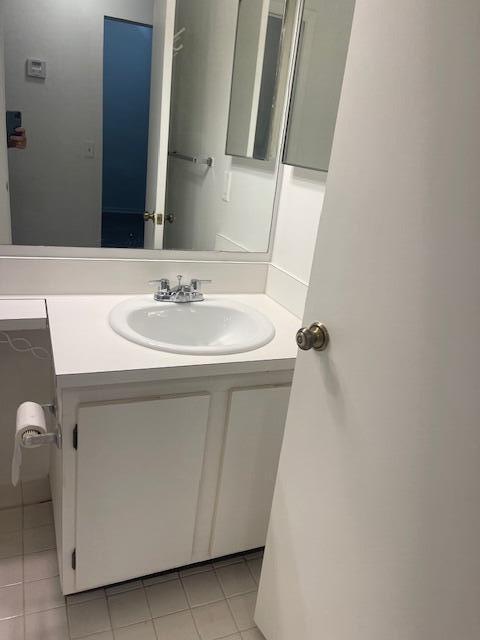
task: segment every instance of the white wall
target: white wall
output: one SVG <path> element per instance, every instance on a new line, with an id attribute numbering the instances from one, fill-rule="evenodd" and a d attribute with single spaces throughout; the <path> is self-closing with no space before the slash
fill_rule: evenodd
<path id="1" fill-rule="evenodd" d="M 15 243 L 84 246 L 99 246 L 101 229 L 102 108 L 103 54 L 103 19 L 105 15 L 149 23 L 153 21 L 153 0 L 86 0 L 74 3 L 68 0 L 5 0 L 6 71 L 7 108 L 22 110 L 29 145 L 25 152 L 9 151 L 13 235 Z M 43 81 L 25 77 L 25 62 L 28 57 L 38 57 L 47 61 L 47 79 Z M 93 141 L 96 146 L 96 158 L 84 158 L 84 141 Z"/>
<path id="2" fill-rule="evenodd" d="M 267 280 L 267 293 L 300 318 L 303 315 L 318 227 L 325 191 L 326 173 L 298 168 L 284 165 L 278 204 L 278 209 L 272 259 Z"/>
<path id="3" fill-rule="evenodd" d="M 4 53 L 3 30 L 3 6 L 0 4 L 0 112 L 2 119 L 2 124 L 0 127 L 0 244 L 11 244 L 11 238 L 10 205 L 8 189 L 8 170 L 6 144 L 6 132 L 3 123 L 3 115 L 5 111 L 4 76 Z"/>
<path id="4" fill-rule="evenodd" d="M 18 405 L 23 402 L 29 400 L 41 403 L 50 403 L 53 399 L 53 377 L 51 360 L 40 360 L 34 357 L 30 352 L 20 353 L 13 351 L 8 345 L 3 342 L 4 337 L 0 331 L 0 485 L 10 483 L 11 460 L 13 452 L 16 412 Z M 26 480 L 44 476 L 48 473 L 49 448 L 30 450 L 24 450 L 21 480 Z M 50 349 L 48 330 L 37 330 L 34 331 L 9 332 L 10 338 L 27 338 L 32 345 Z"/>
<path id="5" fill-rule="evenodd" d="M 191 248 L 202 250 L 227 248 L 261 252 L 267 250 L 276 185 L 276 173 L 274 163 L 233 159 L 225 155 L 225 150 L 238 3 L 237 0 L 177 0 L 176 29 L 187 27 L 181 41 L 185 48 L 174 58 L 174 80 L 172 100 L 172 124 L 170 149 L 189 155 L 210 156 L 215 157 L 215 166 L 209 169 L 204 166 L 197 166 L 178 159 L 170 159 L 167 192 L 167 212 L 175 214 L 176 222 L 166 227 L 166 248 Z M 222 200 L 226 171 L 232 171 L 232 185 L 229 203 Z"/>

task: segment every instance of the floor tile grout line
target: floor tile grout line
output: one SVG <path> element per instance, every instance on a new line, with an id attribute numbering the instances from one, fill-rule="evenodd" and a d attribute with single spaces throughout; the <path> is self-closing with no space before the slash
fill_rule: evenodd
<path id="1" fill-rule="evenodd" d="M 249 593 L 253 593 L 255 590 L 251 590 L 244 593 L 236 594 L 231 596 L 227 596 L 217 572 L 217 568 L 214 566 L 214 570 L 223 593 L 224 593 L 228 608 L 231 614 L 235 625 L 239 634 L 241 635 L 242 631 L 241 631 L 233 613 L 233 610 L 230 603 L 229 598 L 240 597 L 238 596 L 246 595 Z M 247 567 L 249 573 L 253 581 L 256 586 L 256 591 L 258 592 L 258 584 L 254 577 L 252 572 L 248 564 L 248 561 L 244 555 L 243 557 L 244 563 Z M 256 627 L 251 627 L 249 630 Z M 225 566 L 230 566 L 229 564 Z"/>
<path id="2" fill-rule="evenodd" d="M 9 616 L 7 616 L 0 618 L 0 622 L 7 620 L 15 619 L 23 617 L 24 615 L 22 612 L 21 614 Z"/>
<path id="3" fill-rule="evenodd" d="M 195 629 L 199 640 L 204 640 L 204 638 L 202 634 L 201 634 L 196 620 L 194 615 L 193 614 L 192 609 L 189 609 L 190 613 L 193 623 Z"/>
<path id="4" fill-rule="evenodd" d="M 190 610 L 196 609 L 203 606 L 206 606 L 220 602 L 226 599 L 226 598 L 217 575 L 216 575 L 212 566 L 212 571 L 215 575 L 219 584 L 220 589 L 223 595 L 223 598 L 216 599 L 211 601 L 196 605 L 192 604 L 186 587 L 183 581 L 186 578 L 190 577 L 194 575 L 203 575 L 211 572 L 207 571 L 203 572 L 200 574 L 191 574 L 184 577 L 180 576 L 180 581 L 182 582 L 182 586 L 185 592 L 187 600 L 188 605 Z"/>
<path id="5" fill-rule="evenodd" d="M 202 634 L 201 634 L 191 606 L 189 605 L 189 610 L 191 618 L 199 640 L 204 640 L 204 638 Z M 188 603 L 190 603 L 190 602 L 187 591 L 184 584 L 183 583 L 183 577 L 189 577 L 187 576 L 182 576 L 179 572 L 179 579 L 180 581 Z M 196 574 L 189 574 L 192 575 L 199 575 L 195 573 Z M 213 565 L 212 568 L 213 570 Z"/>
<path id="6" fill-rule="evenodd" d="M 28 612 L 25 609 L 25 615 L 30 615 L 37 614 L 58 609 L 65 607 L 66 607 L 65 603 L 61 604 L 55 605 L 49 606 L 45 608 L 33 610 Z"/>
<path id="7" fill-rule="evenodd" d="M 50 579 L 59 578 L 59 573 L 57 573 L 57 574 L 40 578 L 36 578 L 27 580 L 24 579 L 23 581 L 25 584 L 29 584 L 41 581 Z M 9 585 L 3 585 L 6 586 L 11 586 Z"/>
<path id="8" fill-rule="evenodd" d="M 110 629 L 112 633 L 113 638 L 115 638 L 115 634 L 114 632 L 112 616 L 111 612 L 110 607 L 109 597 L 107 596 L 105 588 L 103 588 L 106 603 L 107 611 L 108 616 L 110 624 Z M 146 593 L 145 596 L 146 598 Z"/>
<path id="9" fill-rule="evenodd" d="M 249 573 L 255 585 L 255 589 L 250 589 L 229 595 L 227 595 L 223 587 L 220 577 L 218 576 L 217 569 L 215 569 L 215 571 L 220 584 L 220 586 L 225 596 L 225 599 L 233 598 L 251 593 L 254 591 L 258 590 L 258 584 L 254 578 L 250 570 L 249 569 Z M 223 567 L 219 567 L 219 569 L 225 568 Z M 248 569 L 248 565 L 245 561 L 245 565 L 246 563 Z M 225 566 L 229 566 L 231 565 L 227 565 Z"/>
<path id="10" fill-rule="evenodd" d="M 17 586 L 23 584 L 23 580 L 21 580 L 19 581 L 10 583 L 1 585 L 0 588 L 0 590 L 7 587 Z"/>
<path id="11" fill-rule="evenodd" d="M 155 638 L 158 640 L 158 636 L 155 625 L 154 620 L 152 609 L 150 605 L 150 601 L 149 601 L 146 588 L 143 582 L 143 579 L 141 579 L 142 584 L 147 604 L 148 610 L 150 614 L 153 628 L 154 630 Z M 114 637 L 115 639 L 115 635 L 113 632 Z"/>
<path id="12" fill-rule="evenodd" d="M 205 640 L 200 632 L 197 622 L 194 615 L 193 614 L 192 609 L 189 605 L 189 610 L 193 623 L 195 629 L 199 640 Z M 187 603 L 189 603 L 189 598 L 182 580 L 182 577 L 179 572 L 179 579 L 182 586 L 183 591 L 184 591 Z M 193 574 L 191 575 L 195 575 L 197 574 Z M 187 577 L 189 576 L 184 576 Z"/>
<path id="13" fill-rule="evenodd" d="M 236 620 L 229 602 L 224 588 L 217 571 L 216 567 L 214 567 L 215 574 L 220 585 L 220 587 L 225 597 L 226 603 L 229 611 L 234 623 L 235 628 L 237 629 L 238 633 L 240 633 L 240 631 Z M 226 565 L 229 566 L 231 565 Z"/>
<path id="14" fill-rule="evenodd" d="M 247 568 L 251 576 L 253 581 L 256 585 L 258 591 L 259 584 L 259 580 L 258 582 L 256 578 L 253 574 L 253 572 L 251 569 L 249 565 L 249 562 L 246 558 L 245 561 Z"/>
<path id="15" fill-rule="evenodd" d="M 102 633 L 106 633 L 110 630 L 115 637 L 115 631 L 121 631 L 126 629 L 130 629 L 139 625 L 148 624 L 146 623 L 151 622 L 154 628 L 154 620 L 161 618 L 151 618 L 144 620 L 142 620 L 117 627 L 113 627 L 109 630 L 105 631 L 98 631 L 93 633 L 86 636 L 82 636 L 79 640 L 83 640 Z M 166 615 L 176 615 L 175 614 L 168 614 Z"/>

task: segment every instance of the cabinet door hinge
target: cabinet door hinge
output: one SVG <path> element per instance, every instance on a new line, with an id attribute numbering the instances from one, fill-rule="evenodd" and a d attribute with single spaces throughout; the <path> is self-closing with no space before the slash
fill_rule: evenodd
<path id="1" fill-rule="evenodd" d="M 76 549 L 74 549 L 72 553 L 71 560 L 71 566 L 73 570 L 76 570 Z"/>
<path id="2" fill-rule="evenodd" d="M 73 446 L 76 451 L 78 448 L 78 425 L 75 425 L 73 432 Z"/>

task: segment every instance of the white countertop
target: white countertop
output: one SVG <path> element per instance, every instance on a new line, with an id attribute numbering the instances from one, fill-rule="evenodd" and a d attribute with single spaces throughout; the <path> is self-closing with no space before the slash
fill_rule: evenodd
<path id="1" fill-rule="evenodd" d="M 130 382 L 142 382 L 155 380 L 199 377 L 205 375 L 220 375 L 258 371 L 273 371 L 293 369 L 297 352 L 295 334 L 300 325 L 300 320 L 263 293 L 208 296 L 212 298 L 235 300 L 253 307 L 268 317 L 275 326 L 276 334 L 270 343 L 256 350 L 237 354 L 210 356 L 177 354 L 153 350 L 128 341 L 115 333 L 109 324 L 108 317 L 112 308 L 122 301 L 132 297 L 115 295 L 61 296 L 46 296 L 54 364 L 58 386 L 63 387 Z M 152 294 L 134 297 L 150 299 Z"/>
<path id="2" fill-rule="evenodd" d="M 11 331 L 37 329 L 45 329 L 47 322 L 47 314 L 44 298 L 0 298 L 0 330 L 7 331 Z"/>

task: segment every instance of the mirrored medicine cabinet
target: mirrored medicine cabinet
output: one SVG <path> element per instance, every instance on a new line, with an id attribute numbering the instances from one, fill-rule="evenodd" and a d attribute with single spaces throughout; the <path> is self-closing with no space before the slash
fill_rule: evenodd
<path id="1" fill-rule="evenodd" d="M 353 0 L 129 0 L 114 3 L 110 0 L 2 0 L 0 7 L 0 107 L 6 111 L 5 130 L 0 131 L 0 243 L 28 247 L 70 247 L 266 253 L 269 247 L 280 162 L 326 170 L 328 161 L 350 30 Z"/>
<path id="2" fill-rule="evenodd" d="M 299 31 L 293 85 L 291 93 L 283 158 L 284 163 L 300 167 L 322 171 L 328 171 L 332 145 L 352 24 L 355 0 L 304 0 L 298 27 Z"/>

